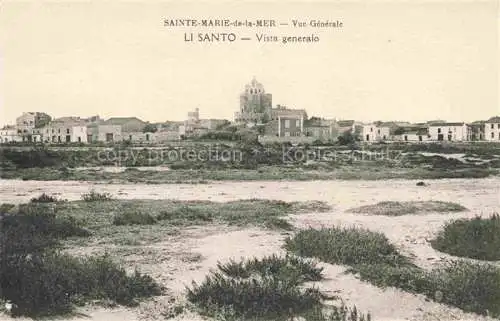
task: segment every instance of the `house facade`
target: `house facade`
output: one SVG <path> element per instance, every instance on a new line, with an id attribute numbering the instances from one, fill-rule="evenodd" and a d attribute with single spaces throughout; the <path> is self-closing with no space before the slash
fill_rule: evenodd
<path id="1" fill-rule="evenodd" d="M 0 129 L 0 143 L 22 142 L 22 136 L 20 135 L 15 127 L 5 127 L 2 129 Z"/>
<path id="2" fill-rule="evenodd" d="M 39 129 L 47 124 L 51 121 L 51 117 L 48 114 L 40 112 L 23 112 L 22 115 L 16 118 L 16 126 L 17 132 L 21 137 L 22 141 L 34 142 L 42 140 L 40 134 L 34 129 Z"/>
<path id="3" fill-rule="evenodd" d="M 435 141 L 466 141 L 470 140 L 472 135 L 472 131 L 470 127 L 466 123 L 460 122 L 452 122 L 436 123 L 438 122 L 429 124 L 429 130 L 430 140 Z"/>
<path id="4" fill-rule="evenodd" d="M 485 140 L 485 128 L 486 126 L 485 121 L 477 121 L 470 124 L 469 125 L 471 129 L 471 140 L 474 141 L 481 141 Z"/>
<path id="5" fill-rule="evenodd" d="M 79 122 L 72 120 L 61 119 L 59 120 L 51 121 L 48 125 L 41 128 L 38 131 L 43 142 L 56 144 L 65 143 L 85 143 L 87 139 L 87 126 L 83 122 Z"/>
<path id="6" fill-rule="evenodd" d="M 484 136 L 485 140 L 490 141 L 500 141 L 500 116 L 496 116 L 498 117 L 493 117 L 489 119 L 489 120 L 485 122 L 484 131 Z"/>
<path id="7" fill-rule="evenodd" d="M 361 136 L 362 141 L 367 142 L 377 142 L 389 140 L 390 134 L 390 127 L 373 123 L 365 125 L 364 126 L 363 124 Z"/>
<path id="8" fill-rule="evenodd" d="M 300 118 L 292 116 L 287 116 L 281 117 L 281 115 L 278 119 L 278 137 L 294 137 L 303 136 L 303 131 L 304 133 L 303 126 L 304 120 L 301 116 Z"/>
<path id="9" fill-rule="evenodd" d="M 87 126 L 87 134 L 86 143 L 92 143 L 99 142 L 110 143 L 122 141 L 123 137 L 122 136 L 122 127 L 119 125 L 94 124 L 93 124 Z"/>

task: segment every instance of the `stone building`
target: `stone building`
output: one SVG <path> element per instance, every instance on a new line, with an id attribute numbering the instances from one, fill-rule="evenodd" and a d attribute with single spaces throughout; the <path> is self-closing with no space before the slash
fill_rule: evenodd
<path id="1" fill-rule="evenodd" d="M 361 139 L 366 142 L 376 142 L 385 141 L 389 139 L 390 133 L 390 126 L 382 123 L 372 123 L 370 124 L 364 125 L 362 130 Z"/>
<path id="2" fill-rule="evenodd" d="M 5 143 L 20 142 L 22 141 L 22 137 L 18 132 L 15 126 L 6 126 L 1 129 L 0 130 L 0 143 Z"/>
<path id="3" fill-rule="evenodd" d="M 435 141 L 466 141 L 471 140 L 472 135 L 472 131 L 470 126 L 463 122 L 432 122 L 429 126 L 429 130 L 430 140 Z"/>
<path id="4" fill-rule="evenodd" d="M 496 116 L 491 118 L 485 122 L 484 131 L 484 139 L 488 141 L 500 141 L 500 116 Z"/>
<path id="5" fill-rule="evenodd" d="M 35 129 L 39 129 L 47 124 L 51 121 L 51 117 L 47 114 L 42 112 L 23 112 L 22 115 L 16 118 L 16 126 L 17 132 L 21 137 L 21 141 L 35 141 L 40 140 L 40 136 Z"/>
<path id="6" fill-rule="evenodd" d="M 300 118 L 292 116 L 279 116 L 278 119 L 278 137 L 297 137 L 303 135 L 303 118 Z"/>
<path id="7" fill-rule="evenodd" d="M 78 118 L 70 117 L 64 117 L 52 121 L 42 128 L 38 129 L 38 131 L 41 136 L 41 140 L 47 143 L 52 143 L 56 144 L 61 143 L 85 143 L 87 139 L 87 127 L 86 123 Z"/>
<path id="8" fill-rule="evenodd" d="M 266 92 L 264 86 L 254 78 L 251 82 L 245 86 L 244 92 L 240 94 L 240 107 L 238 112 L 236 112 L 234 117 L 236 123 L 256 124 L 265 123 L 271 119 L 272 109 L 272 95 Z"/>

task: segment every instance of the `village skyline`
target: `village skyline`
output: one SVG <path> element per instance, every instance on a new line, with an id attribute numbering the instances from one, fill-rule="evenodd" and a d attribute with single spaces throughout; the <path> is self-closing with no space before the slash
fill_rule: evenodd
<path id="1" fill-rule="evenodd" d="M 187 112 L 199 108 L 204 117 L 232 119 L 234 111 L 238 108 L 238 96 L 253 75 L 274 95 L 273 103 L 306 110 L 311 115 L 328 118 L 351 119 L 366 122 L 378 120 L 420 122 L 433 119 L 470 122 L 488 118 L 499 113 L 498 51 L 498 5 L 492 0 L 479 3 L 457 2 L 445 4 L 431 1 L 423 3 L 394 2 L 320 4 L 313 6 L 303 3 L 287 4 L 285 11 L 279 3 L 267 3 L 264 15 L 258 5 L 246 2 L 231 7 L 220 3 L 193 6 L 154 1 L 142 4 L 91 1 L 75 5 L 52 2 L 4 2 L 0 11 L 0 45 L 2 49 L 0 83 L 0 124 L 10 123 L 22 111 L 44 111 L 56 117 L 98 115 L 102 117 L 133 116 L 152 122 L 184 119 Z M 203 44 L 182 42 L 183 29 L 170 29 L 163 26 L 163 19 L 216 17 L 236 19 L 265 18 L 286 21 L 293 19 L 343 20 L 343 29 L 310 29 L 299 31 L 293 27 L 239 31 L 241 35 L 255 38 L 255 33 L 286 35 L 317 34 L 321 40 L 311 44 L 295 44 L 243 42 Z"/>

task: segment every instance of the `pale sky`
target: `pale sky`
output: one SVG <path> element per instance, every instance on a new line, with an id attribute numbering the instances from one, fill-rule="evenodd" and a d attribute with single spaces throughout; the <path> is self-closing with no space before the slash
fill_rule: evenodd
<path id="1" fill-rule="evenodd" d="M 273 96 L 273 103 L 307 110 L 309 115 L 365 121 L 380 120 L 406 120 L 415 122 L 434 119 L 474 121 L 500 114 L 499 92 L 500 16 L 497 0 L 483 1 L 358 1 L 327 3 L 323 2 L 221 2 L 199 3 L 179 1 L 37 1 L 2 0 L 0 4 L 0 125 L 13 122 L 22 111 L 44 111 L 53 116 L 135 116 L 147 121 L 184 120 L 188 112 L 199 106 L 201 118 L 232 118 L 239 107 L 239 94 L 254 75 Z M 169 28 L 163 26 L 163 18 L 232 19 L 272 19 L 291 23 L 292 19 L 305 20 L 341 20 L 344 25 L 342 29 L 295 28 L 282 26 L 274 29 L 217 28 Z M 236 41 L 232 43 L 184 42 L 184 32 L 233 32 L 239 37 L 252 37 L 253 41 Z M 319 43 L 303 44 L 258 43 L 254 35 L 261 32 L 271 35 L 304 36 L 315 34 L 320 37 Z"/>

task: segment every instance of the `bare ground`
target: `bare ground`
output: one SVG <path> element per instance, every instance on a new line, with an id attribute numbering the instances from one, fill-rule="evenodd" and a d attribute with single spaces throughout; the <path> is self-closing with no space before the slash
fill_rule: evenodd
<path id="1" fill-rule="evenodd" d="M 382 232 L 405 253 L 413 257 L 418 265 L 429 268 L 448 256 L 432 249 L 428 242 L 445 222 L 453 218 L 492 214 L 500 209 L 500 178 L 488 179 L 447 180 L 431 181 L 428 187 L 416 187 L 414 181 L 365 181 L 277 182 L 238 182 L 203 185 L 174 186 L 170 185 L 96 185 L 72 182 L 26 182 L 0 181 L 0 202 L 23 202 L 47 190 L 47 186 L 64 198 L 75 199 L 92 187 L 101 192 L 110 192 L 120 198 L 148 198 L 209 199 L 215 201 L 226 201 L 247 198 L 263 198 L 290 201 L 323 200 L 331 204 L 334 210 L 324 213 L 310 213 L 290 216 L 290 221 L 299 228 L 339 225 L 355 225 Z M 72 320 L 165 320 L 162 314 L 177 304 L 182 303 L 185 289 L 193 281 L 201 281 L 210 269 L 215 267 L 217 261 L 250 256 L 260 257 L 276 253 L 283 253 L 281 246 L 286 235 L 280 232 L 211 225 L 183 230 L 180 234 L 167 235 L 156 243 L 146 246 L 126 246 L 114 247 L 101 244 L 68 249 L 73 254 L 84 254 L 110 252 L 120 261 L 132 270 L 137 267 L 142 271 L 150 274 L 169 289 L 165 295 L 142 303 L 138 308 L 109 308 L 90 306 L 80 311 L 81 316 L 75 316 Z M 337 265 L 323 264 L 327 279 L 317 284 L 324 291 L 338 294 L 350 305 L 355 305 L 363 312 L 370 312 L 376 320 L 465 320 L 487 320 L 482 317 L 426 300 L 423 296 L 410 294 L 393 288 L 383 290 L 358 280 L 352 275 L 344 274 L 345 268 Z M 385 201 L 419 201 L 424 200 L 452 201 L 465 206 L 469 210 L 458 213 L 433 213 L 392 217 L 347 213 L 349 208 Z M 172 320 L 198 321 L 204 319 L 192 312 L 187 312 Z"/>

